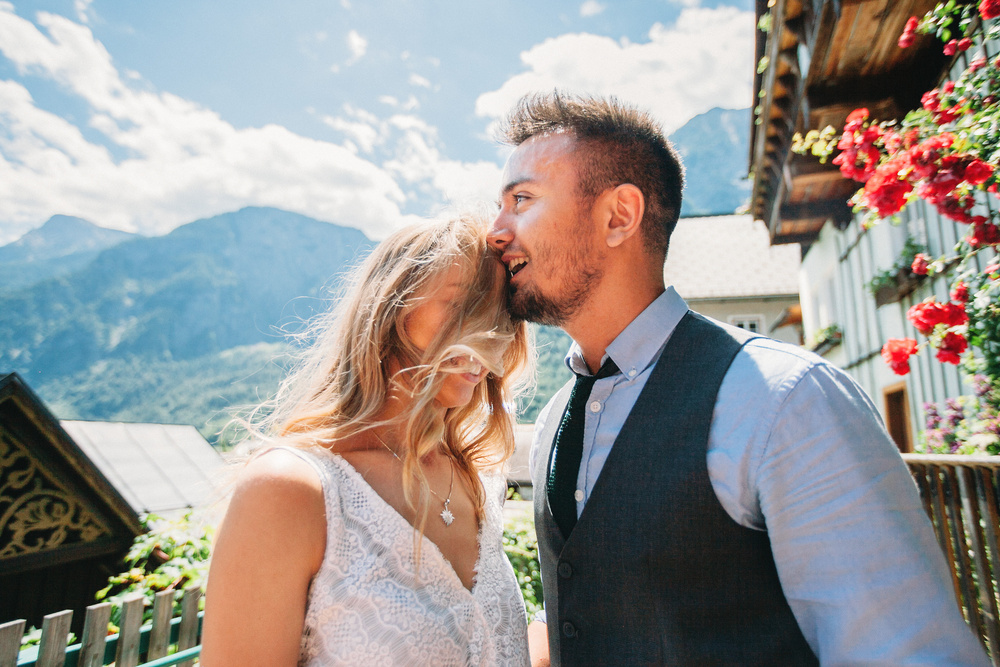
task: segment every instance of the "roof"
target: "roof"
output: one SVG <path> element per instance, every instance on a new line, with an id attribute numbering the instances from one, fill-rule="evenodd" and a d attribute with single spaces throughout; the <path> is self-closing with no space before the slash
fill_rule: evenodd
<path id="1" fill-rule="evenodd" d="M 221 457 L 193 426 L 137 423 L 74 421 L 61 421 L 63 428 L 110 481 L 137 513 L 167 514 L 202 504 L 208 499 L 215 486 L 215 478 L 223 463 Z"/>
<path id="2" fill-rule="evenodd" d="M 762 222 L 756 221 L 749 215 L 696 218 L 681 218 L 671 238 L 665 269 L 665 279 L 684 299 L 756 297 L 798 295 L 801 253 L 798 244 L 771 246 L 768 231 Z"/>
<path id="3" fill-rule="evenodd" d="M 939 80 L 951 62 L 934 36 L 918 35 L 911 47 L 901 50 L 896 43 L 909 16 L 923 16 L 938 0 L 756 0 L 756 17 L 769 16 L 770 32 L 757 31 L 756 63 L 763 61 L 755 80 L 753 101 L 759 101 L 759 115 L 751 129 L 750 160 L 754 181 L 751 198 L 751 213 L 767 224 L 774 243 L 813 242 L 827 219 L 843 226 L 853 217 L 846 201 L 860 185 L 843 178 L 833 163 L 820 164 L 816 157 L 795 155 L 789 151 L 793 134 L 831 125 L 840 131 L 848 114 L 858 107 L 868 107 L 873 117 L 882 120 L 902 117 L 908 110 L 919 107 L 921 94 Z"/>

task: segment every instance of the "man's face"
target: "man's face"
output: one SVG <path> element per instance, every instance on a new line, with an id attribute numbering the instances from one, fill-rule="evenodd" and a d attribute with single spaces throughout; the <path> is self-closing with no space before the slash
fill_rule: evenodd
<path id="1" fill-rule="evenodd" d="M 573 149 L 578 148 L 576 140 L 564 133 L 533 137 L 519 146 L 510 157 L 503 172 L 499 214 L 493 222 L 488 235 L 488 243 L 499 251 L 509 274 L 508 305 L 512 317 L 550 325 L 561 325 L 574 316 L 586 300 L 592 287 L 602 276 L 601 257 L 590 206 L 582 203 L 578 188 L 578 168 Z"/>

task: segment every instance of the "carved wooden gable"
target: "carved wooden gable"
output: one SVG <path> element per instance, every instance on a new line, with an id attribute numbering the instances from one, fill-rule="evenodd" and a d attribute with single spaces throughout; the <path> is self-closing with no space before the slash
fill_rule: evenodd
<path id="1" fill-rule="evenodd" d="M 117 491 L 65 432 L 54 417 L 15 373 L 0 379 L 0 573 L 9 574 L 37 569 L 59 563 L 119 552 L 141 531 L 137 516 Z"/>

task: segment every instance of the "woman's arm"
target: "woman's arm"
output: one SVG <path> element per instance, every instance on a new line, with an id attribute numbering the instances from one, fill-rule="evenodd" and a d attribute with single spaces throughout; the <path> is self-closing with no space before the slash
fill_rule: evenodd
<path id="1" fill-rule="evenodd" d="M 254 458 L 241 473 L 214 546 L 207 588 L 201 661 L 206 667 L 246 666 L 293 667 L 298 661 L 309 584 L 322 562 L 326 540 L 326 522 L 323 492 L 319 478 L 310 465 L 290 452 L 276 450 Z"/>

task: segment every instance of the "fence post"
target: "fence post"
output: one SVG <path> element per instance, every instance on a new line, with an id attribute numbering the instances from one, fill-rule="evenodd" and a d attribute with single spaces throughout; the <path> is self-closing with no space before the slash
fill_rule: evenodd
<path id="1" fill-rule="evenodd" d="M 121 624 L 117 647 L 115 662 L 116 667 L 134 667 L 138 666 L 140 631 L 144 607 L 144 596 L 140 594 L 134 594 L 125 598 L 122 602 Z"/>
<path id="2" fill-rule="evenodd" d="M 111 609 L 111 603 L 100 603 L 86 607 L 83 633 L 77 667 L 100 667 L 104 666 L 104 661 Z"/>
<path id="3" fill-rule="evenodd" d="M 70 624 L 72 617 L 72 610 L 66 610 L 44 616 L 41 636 L 36 667 L 63 667 L 64 663 Z"/>
<path id="4" fill-rule="evenodd" d="M 182 610 L 182 617 L 179 630 L 178 651 L 194 647 L 198 642 L 199 618 L 198 611 L 199 602 L 202 593 L 200 585 L 193 585 L 184 589 L 184 595 L 181 602 Z M 193 660 L 181 663 L 180 667 L 193 667 Z"/>
<path id="5" fill-rule="evenodd" d="M 150 634 L 149 648 L 146 660 L 150 661 L 167 656 L 170 642 L 171 621 L 173 608 L 174 590 L 170 589 L 156 593 L 154 600 L 152 626 Z"/>
<path id="6" fill-rule="evenodd" d="M 16 620 L 0 624 L 0 667 L 16 667 L 20 646 L 26 623 L 24 620 Z"/>

